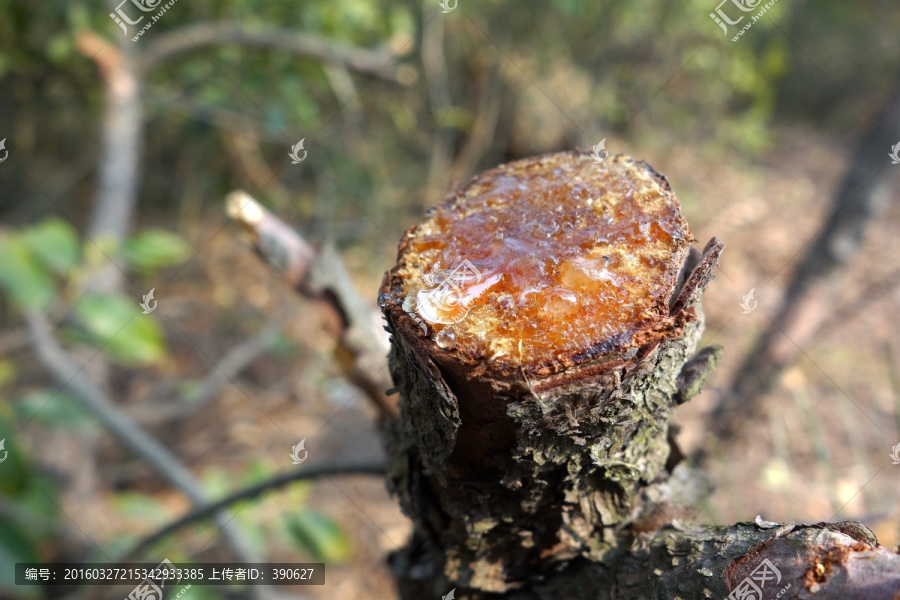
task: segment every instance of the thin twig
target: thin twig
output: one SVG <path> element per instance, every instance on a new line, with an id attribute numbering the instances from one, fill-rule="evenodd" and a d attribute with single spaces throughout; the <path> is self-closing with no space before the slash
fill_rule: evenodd
<path id="1" fill-rule="evenodd" d="M 258 358 L 271 348 L 281 327 L 280 323 L 272 322 L 250 338 L 236 345 L 225 354 L 208 373 L 202 382 L 179 401 L 166 401 L 162 399 L 126 409 L 126 414 L 143 424 L 158 423 L 187 418 L 195 414 L 222 389 Z"/>
<path id="2" fill-rule="evenodd" d="M 251 47 L 279 50 L 328 63 L 341 63 L 351 70 L 399 84 L 408 85 L 414 81 L 415 75 L 409 66 L 396 66 L 389 64 L 395 55 L 388 47 L 376 49 L 366 49 L 298 30 L 260 27 L 249 27 L 234 23 L 199 23 L 161 35 L 148 44 L 141 58 L 141 64 L 146 72 L 175 57 L 211 45 L 238 44 Z"/>
<path id="3" fill-rule="evenodd" d="M 363 124 L 362 104 L 359 95 L 358 89 L 344 64 L 337 62 L 325 62 L 322 66 L 331 88 L 338 103 L 342 108 L 341 115 L 346 124 L 348 130 L 354 137 L 358 137 Z"/>
<path id="4" fill-rule="evenodd" d="M 479 93 L 476 116 L 473 121 L 471 130 L 457 157 L 453 167 L 451 181 L 464 181 L 472 176 L 481 160 L 496 141 L 497 125 L 502 103 L 501 83 L 502 79 L 494 66 L 485 65 L 480 59 L 474 66 L 478 73 L 478 85 Z"/>
<path id="5" fill-rule="evenodd" d="M 900 367 L 898 367 L 897 358 L 892 341 L 885 342 L 885 358 L 895 410 L 896 435 L 900 438 Z"/>
<path id="6" fill-rule="evenodd" d="M 448 69 L 444 53 L 444 18 L 429 18 L 423 28 L 421 52 L 425 78 L 427 84 L 432 118 L 438 123 L 433 140 L 426 193 L 425 205 L 435 204 L 449 186 L 455 132 L 450 128 L 440 124 L 440 120 L 452 106 Z M 422 9 L 427 13 L 438 10 L 436 6 L 429 6 Z"/>
<path id="7" fill-rule="evenodd" d="M 274 206 L 282 207 L 291 205 L 293 194 L 284 184 L 279 176 L 266 161 L 260 139 L 261 134 L 259 128 L 246 122 L 235 125 L 234 131 L 224 131 L 222 136 L 224 147 L 236 161 L 251 185 L 261 189 L 265 188 L 270 199 Z M 291 144 L 297 141 L 292 139 Z"/>
<path id="8" fill-rule="evenodd" d="M 237 345 L 227 352 L 221 359 L 216 361 L 217 367 L 210 370 L 203 382 L 185 399 L 186 407 L 185 417 L 193 414 L 233 379 L 237 375 L 273 346 L 281 327 L 281 323 L 271 323 L 247 340 Z"/>
<path id="9" fill-rule="evenodd" d="M 386 460 L 379 458 L 363 458 L 361 459 L 332 461 L 310 466 L 276 476 L 262 483 L 237 491 L 214 502 L 197 506 L 181 517 L 167 524 L 142 540 L 120 558 L 119 562 L 128 562 L 137 558 L 156 543 L 191 524 L 209 517 L 213 514 L 237 502 L 256 498 L 264 493 L 273 491 L 287 486 L 294 482 L 328 476 L 359 474 L 384 475 L 387 469 Z"/>
<path id="10" fill-rule="evenodd" d="M 208 502 L 207 494 L 190 471 L 164 446 L 125 415 L 101 389 L 84 373 L 84 369 L 75 363 L 58 343 L 53 334 L 51 325 L 44 315 L 34 310 L 28 310 L 25 316 L 38 357 L 60 383 L 72 390 L 82 403 L 105 427 L 121 443 L 146 461 L 165 479 L 186 494 L 194 505 L 202 505 Z M 225 513 L 218 513 L 216 518 L 223 535 L 238 560 L 246 562 L 262 562 L 255 551 L 231 521 L 231 517 Z"/>
<path id="11" fill-rule="evenodd" d="M 817 410 L 812 407 L 809 396 L 809 391 L 804 381 L 793 392 L 794 399 L 802 415 L 813 449 L 813 453 L 825 481 L 828 497 L 832 508 L 835 512 L 839 511 L 842 503 L 837 490 L 837 479 L 834 465 L 834 461 L 829 448 L 827 436 Z"/>

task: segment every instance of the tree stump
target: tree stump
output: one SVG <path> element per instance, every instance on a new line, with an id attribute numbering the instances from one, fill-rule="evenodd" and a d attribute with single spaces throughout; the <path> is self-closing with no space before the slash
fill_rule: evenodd
<path id="1" fill-rule="evenodd" d="M 699 485 L 682 466 L 669 424 L 673 408 L 697 393 L 719 357 L 720 348 L 698 349 L 704 318 L 698 301 L 724 246 L 713 238 L 701 253 L 689 246 L 694 240 L 668 181 L 645 163 L 621 156 L 602 159 L 574 151 L 519 160 L 486 172 L 453 194 L 403 237 L 396 266 L 386 274 L 379 299 L 391 335 L 390 370 L 400 398 L 401 418 L 388 425 L 387 436 L 392 465 L 388 485 L 414 523 L 413 540 L 391 558 L 403 599 L 439 598 L 455 588 L 456 598 L 630 598 L 650 594 L 649 573 L 662 582 L 652 589 L 668 598 L 677 589 L 727 594 L 732 585 L 725 567 L 773 535 L 763 525 L 739 525 L 719 530 L 688 528 L 683 502 Z M 877 545 L 873 537 L 851 538 L 853 543 Z"/>

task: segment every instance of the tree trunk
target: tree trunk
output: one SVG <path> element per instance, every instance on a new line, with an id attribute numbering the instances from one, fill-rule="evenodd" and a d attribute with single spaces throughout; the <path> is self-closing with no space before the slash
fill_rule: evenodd
<path id="1" fill-rule="evenodd" d="M 713 239 L 701 254 L 686 247 L 692 239 L 668 183 L 649 166 L 620 157 L 593 160 L 578 152 L 525 159 L 486 173 L 455 194 L 404 237 L 397 266 L 387 274 L 379 297 L 392 338 L 390 370 L 400 397 L 401 417 L 386 430 L 392 465 L 388 484 L 414 522 L 414 538 L 391 559 L 403 599 L 455 598 L 663 598 L 724 597 L 762 565 L 766 593 L 774 584 L 773 567 L 780 586 L 792 584 L 781 599 L 818 586 L 820 593 L 890 599 L 900 588 L 900 560 L 895 552 L 880 547 L 863 525 L 782 526 L 761 522 L 723 527 L 692 526 L 685 505 L 703 493 L 703 481 L 682 465 L 669 423 L 673 408 L 697 393 L 721 353 L 719 348 L 696 349 L 704 326 L 698 301 L 724 245 Z M 469 276 L 439 268 L 459 262 L 465 254 Z M 619 307 L 641 306 L 623 317 Z"/>

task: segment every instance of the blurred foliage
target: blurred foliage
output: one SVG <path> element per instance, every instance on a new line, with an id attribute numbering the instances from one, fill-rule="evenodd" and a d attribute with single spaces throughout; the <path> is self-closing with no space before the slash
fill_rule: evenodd
<path id="1" fill-rule="evenodd" d="M 553 1 L 535 5 L 514 5 L 498 0 L 462 4 L 444 18 L 444 55 L 452 105 L 432 112 L 418 52 L 423 24 L 440 13 L 436 2 L 419 5 L 372 0 L 321 0 L 296 4 L 230 1 L 178 3 L 137 43 L 124 45 L 136 54 L 163 36 L 195 23 L 222 21 L 311 32 L 364 47 L 387 45 L 421 74 L 409 88 L 354 76 L 362 120 L 349 117 L 320 63 L 281 52 L 222 45 L 183 55 L 151 72 L 145 91 L 148 127 L 141 194 L 146 216 L 171 214 L 196 218 L 199 207 L 237 187 L 255 188 L 225 141 L 248 123 L 260 140 L 262 155 L 274 164 L 284 161 L 286 147 L 309 135 L 308 148 L 331 178 L 301 169 L 279 172 L 290 201 L 267 185 L 261 195 L 316 231 L 381 247 L 377 230 L 362 241 L 350 222 L 361 215 L 349 198 L 378 223 L 406 222 L 407 213 L 417 214 L 434 133 L 448 129 L 457 148 L 465 144 L 478 110 L 478 77 L 487 69 L 498 68 L 502 111 L 494 140 L 478 166 L 483 167 L 523 153 L 591 143 L 611 132 L 665 147 L 688 137 L 715 152 L 727 147 L 759 153 L 772 141 L 767 130 L 777 104 L 797 118 L 820 123 L 837 112 L 857 120 L 840 91 L 847 90 L 859 103 L 876 102 L 892 79 L 898 43 L 893 33 L 900 7 L 885 0 L 872 0 L 842 5 L 818 5 L 800 0 L 778 2 L 739 43 L 732 43 L 708 17 L 717 3 L 706 0 L 650 0 L 642 3 Z M 70 187 L 90 173 L 98 152 L 97 126 L 103 106 L 103 90 L 93 64 L 76 50 L 75 37 L 87 27 L 116 40 L 123 35 L 96 3 L 60 0 L 40 3 L 10 2 L 0 8 L 0 77 L 4 78 L 3 120 L 23 129 L 8 143 L 14 152 L 30 154 L 32 166 L 58 174 L 36 188 L 27 180 L 17 179 L 0 205 L 23 220 L 51 210 L 65 191 L 64 206 L 79 209 L 90 203 L 90 186 Z M 795 74 L 794 64 L 812 61 L 827 67 L 828 78 Z M 861 64 L 840 49 L 859 46 L 873 46 Z M 535 139 L 533 144 L 515 143 L 522 136 Z"/>
<path id="2" fill-rule="evenodd" d="M 351 554 L 351 547 L 349 539 L 327 516 L 311 511 L 299 511 L 287 517 L 287 525 L 286 530 L 290 535 L 290 539 L 300 548 L 308 551 L 316 561 L 332 565 L 343 563 L 348 560 Z"/>
<path id="3" fill-rule="evenodd" d="M 162 267 L 178 264 L 184 261 L 190 253 L 190 248 L 181 237 L 170 232 L 162 230 L 145 230 L 128 239 L 123 243 L 122 254 L 130 267 L 143 274 L 148 274 Z"/>
<path id="4" fill-rule="evenodd" d="M 333 520 L 326 515 L 303 506 L 309 496 L 311 486 L 310 482 L 300 482 L 284 492 L 285 499 L 293 508 L 269 524 L 260 520 L 260 513 L 253 510 L 236 510 L 234 518 L 251 537 L 251 541 L 255 543 L 258 551 L 266 553 L 269 539 L 279 539 L 285 548 L 302 553 L 310 559 L 332 565 L 337 565 L 349 560 L 352 551 L 349 539 Z M 212 497 L 222 497 L 235 490 L 259 484 L 270 478 L 275 474 L 260 461 L 252 461 L 241 474 L 236 475 L 233 471 L 219 468 L 211 468 L 204 475 L 205 487 Z M 251 507 L 260 505 L 261 500 L 253 500 L 248 503 Z"/>
<path id="5" fill-rule="evenodd" d="M 137 304 L 123 294 L 82 294 L 81 287 L 88 269 L 84 258 L 87 253 L 74 227 L 58 218 L 50 218 L 16 231 L 0 231 L 0 250 L 6 258 L 0 265 L 0 289 L 18 310 L 35 310 L 47 313 L 72 312 L 61 332 L 63 339 L 89 344 L 115 362 L 133 366 L 153 364 L 165 357 L 166 349 L 161 327 L 153 315 L 141 315 Z M 59 513 L 58 482 L 30 463 L 24 449 L 17 445 L 14 431 L 26 424 L 92 435 L 97 427 L 78 401 L 55 387 L 30 390 L 0 411 L 0 439 L 5 440 L 6 452 L 0 484 L 0 559 L 6 564 L 52 560 L 56 552 L 46 550 L 55 546 L 60 533 L 67 525 Z M 181 262 L 187 257 L 188 246 L 174 234 L 145 231 L 126 240 L 122 254 L 128 267 L 145 273 Z M 4 597 L 40 598 L 40 588 L 15 588 L 11 570 L 0 573 L 0 589 L 5 591 Z M 10 361 L 0 361 L 0 396 L 5 396 L 7 388 L 16 379 L 16 367 Z M 129 514 L 128 494 L 119 499 L 119 508 Z M 155 249 L 163 243 L 169 243 L 166 252 Z M 144 503 L 153 501 L 149 496 L 142 496 Z"/>
<path id="6" fill-rule="evenodd" d="M 3 460 L 3 475 L 0 479 L 0 561 L 7 566 L 19 562 L 36 562 L 47 558 L 46 545 L 57 537 L 58 531 L 58 495 L 57 484 L 46 474 L 40 472 L 17 443 L 15 432 L 16 423 L 7 404 L 0 407 L 0 440 L 4 440 L 4 450 L 0 451 L 0 456 Z M 42 598 L 39 588 L 24 588 L 15 585 L 12 569 L 0 569 L 0 597 L 27 598 Z"/>
<path id="7" fill-rule="evenodd" d="M 77 295 L 73 308 L 74 323 L 64 328 L 63 334 L 67 339 L 86 343 L 102 350 L 107 357 L 126 365 L 146 365 L 160 361 L 165 356 L 166 350 L 162 329 L 154 316 L 143 314 L 137 302 L 121 293 L 103 294 L 85 293 L 79 286 L 86 276 L 86 268 L 81 259 L 83 253 L 75 230 L 62 220 L 53 218 L 14 232 L 0 232 L 0 249 L 9 259 L 0 264 L 0 287 L 20 310 L 33 309 L 48 311 L 57 302 L 64 303 Z M 185 261 L 190 249 L 181 238 L 168 232 L 144 231 L 124 241 L 121 255 L 132 270 L 147 273 Z"/>

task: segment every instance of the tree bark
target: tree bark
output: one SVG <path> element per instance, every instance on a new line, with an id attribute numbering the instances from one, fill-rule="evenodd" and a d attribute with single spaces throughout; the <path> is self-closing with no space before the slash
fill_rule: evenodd
<path id="1" fill-rule="evenodd" d="M 720 355 L 721 348 L 697 349 L 704 325 L 698 302 L 724 245 L 713 239 L 702 253 L 690 253 L 658 312 L 667 332 L 601 356 L 584 349 L 586 359 L 556 370 L 502 369 L 483 357 L 468 362 L 441 349 L 433 324 L 424 324 L 411 309 L 406 283 L 425 272 L 419 256 L 411 256 L 411 242 L 451 219 L 456 206 L 461 219 L 472 215 L 466 204 L 475 189 L 519 172 L 524 182 L 545 157 L 478 177 L 443 206 L 444 215 L 408 232 L 401 244 L 399 266 L 387 274 L 379 297 L 391 336 L 390 370 L 400 397 L 400 419 L 387 425 L 388 448 L 392 461 L 387 483 L 414 524 L 414 534 L 407 547 L 390 557 L 402 599 L 455 598 L 551 599 L 726 597 L 760 566 L 777 568 L 779 586 L 792 585 L 780 598 L 798 597 L 802 590 L 818 590 L 817 597 L 892 598 L 900 589 L 900 559 L 895 551 L 879 547 L 872 533 L 860 524 L 823 524 L 796 527 L 763 522 L 722 527 L 693 526 L 687 505 L 704 493 L 702 479 L 681 464 L 670 421 L 673 408 L 697 393 Z M 617 158 L 602 167 L 612 169 L 624 163 Z M 616 194 L 628 187 L 610 187 L 609 194 Z"/>

